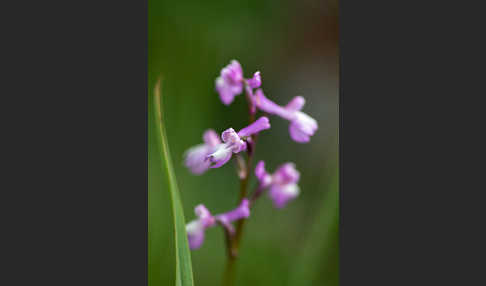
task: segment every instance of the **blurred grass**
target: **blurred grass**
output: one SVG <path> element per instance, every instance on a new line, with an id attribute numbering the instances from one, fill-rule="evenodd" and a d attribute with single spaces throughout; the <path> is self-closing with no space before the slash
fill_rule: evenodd
<path id="1" fill-rule="evenodd" d="M 264 92 L 268 97 L 283 105 L 297 94 L 305 96 L 307 103 L 303 110 L 318 121 L 319 129 L 309 144 L 298 144 L 290 140 L 288 133 L 288 122 L 275 117 L 269 117 L 273 128 L 259 137 L 255 160 L 264 159 L 270 171 L 285 161 L 294 161 L 301 174 L 301 196 L 284 209 L 276 211 L 265 196 L 259 201 L 250 218 L 242 242 L 237 272 L 237 285 L 302 285 L 295 280 L 312 279 L 313 285 L 337 285 L 338 257 L 338 221 L 332 219 L 338 211 L 337 200 L 327 198 L 336 187 L 331 182 L 337 177 L 338 127 L 338 86 L 337 3 L 333 1 L 161 1 L 149 0 L 149 96 L 158 77 L 163 74 L 167 130 L 185 216 L 188 221 L 194 218 L 193 207 L 202 202 L 214 213 L 226 211 L 236 205 L 238 182 L 231 164 L 199 176 L 192 175 L 182 166 L 182 154 L 188 148 L 201 142 L 203 131 L 209 127 L 221 131 L 228 127 L 241 128 L 247 123 L 246 103 L 240 95 L 230 107 L 223 106 L 214 90 L 214 81 L 222 67 L 235 57 L 240 61 L 247 77 L 257 70 L 262 72 Z M 169 184 L 160 173 L 160 163 L 154 135 L 155 127 L 149 120 L 149 286 L 174 285 L 174 243 L 168 192 L 159 192 Z M 203 248 L 192 252 L 194 279 L 197 286 L 219 285 L 225 261 L 224 239 L 221 229 L 209 229 Z M 297 262 L 305 252 L 312 252 L 313 273 L 320 273 L 311 279 L 312 274 L 294 274 Z M 327 227 L 321 234 L 315 230 L 321 222 Z M 318 237 L 314 243 L 310 237 Z"/>
<path id="2" fill-rule="evenodd" d="M 329 185 L 322 188 L 329 188 L 328 193 L 322 196 L 320 205 L 321 207 L 318 215 L 313 218 L 313 222 L 307 236 L 303 241 L 300 247 L 302 251 L 295 261 L 290 274 L 288 285 L 299 285 L 303 286 L 310 285 L 317 285 L 319 281 L 327 285 L 338 285 L 339 274 L 338 270 L 339 248 L 338 225 L 339 227 L 339 175 L 336 173 Z M 328 238 L 327 243 L 322 243 L 323 238 Z"/>

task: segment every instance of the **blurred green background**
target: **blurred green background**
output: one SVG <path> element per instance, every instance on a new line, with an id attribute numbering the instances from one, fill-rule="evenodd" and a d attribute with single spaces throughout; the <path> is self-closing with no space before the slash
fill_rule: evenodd
<path id="1" fill-rule="evenodd" d="M 214 89 L 214 81 L 221 69 L 233 58 L 241 62 L 246 78 L 258 70 L 262 73 L 262 87 L 267 97 L 282 105 L 287 103 L 293 96 L 302 95 L 307 99 L 303 111 L 318 120 L 319 129 L 308 144 L 299 144 L 291 140 L 288 133 L 288 122 L 277 117 L 269 117 L 273 128 L 259 136 L 255 162 L 264 159 L 270 172 L 283 162 L 294 161 L 301 174 L 301 196 L 282 210 L 274 209 L 266 195 L 259 200 L 246 226 L 237 267 L 237 285 L 339 285 L 338 218 L 338 97 L 339 87 L 338 0 L 306 1 L 197 1 L 163 1 L 149 0 L 148 14 L 149 18 L 148 76 L 149 96 L 153 96 L 153 88 L 158 77 L 163 76 L 162 91 L 168 138 L 185 214 L 186 221 L 194 219 L 193 207 L 203 202 L 213 214 L 235 208 L 239 186 L 232 162 L 219 169 L 213 169 L 201 176 L 193 176 L 182 164 L 184 151 L 194 145 L 201 143 L 203 131 L 210 127 L 220 132 L 229 127 L 240 129 L 247 124 L 247 106 L 244 96 L 238 96 L 229 107 L 223 105 Z M 149 203 L 149 286 L 174 285 L 174 240 L 169 196 L 154 133 L 152 106 L 149 106 Z M 220 228 L 210 228 L 202 248 L 192 252 L 195 285 L 220 285 L 226 257 L 223 233 Z M 253 178 L 251 186 L 257 184 Z"/>

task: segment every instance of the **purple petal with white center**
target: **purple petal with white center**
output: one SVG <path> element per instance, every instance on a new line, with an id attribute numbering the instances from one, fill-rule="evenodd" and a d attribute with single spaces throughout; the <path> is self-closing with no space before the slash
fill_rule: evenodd
<path id="1" fill-rule="evenodd" d="M 302 143 L 310 142 L 310 136 L 314 135 L 315 131 L 318 129 L 318 125 L 315 119 L 300 111 L 305 103 L 305 99 L 301 96 L 296 96 L 289 102 L 285 108 L 282 107 L 265 97 L 262 90 L 258 89 L 252 99 L 252 104 L 256 105 L 261 110 L 271 114 L 277 115 L 290 121 L 289 132 L 292 139 L 297 142 Z"/>
<path id="2" fill-rule="evenodd" d="M 232 60 L 230 64 L 223 68 L 219 77 L 215 80 L 216 90 L 219 94 L 221 100 L 223 104 L 227 105 L 231 104 L 235 96 L 241 94 L 243 90 L 243 72 L 240 64 L 236 60 Z"/>
<path id="3" fill-rule="evenodd" d="M 222 139 L 225 143 L 234 153 L 238 153 L 246 149 L 246 144 L 235 131 L 233 128 L 229 128 L 222 133 Z"/>
<path id="4" fill-rule="evenodd" d="M 204 144 L 200 144 L 190 148 L 185 152 L 184 157 L 185 157 L 184 162 L 185 166 L 194 174 L 199 175 L 203 173 L 209 169 L 211 162 L 207 161 L 206 157 L 214 151 L 216 146 L 221 143 L 218 135 L 213 129 L 209 129 L 204 132 L 203 137 Z"/>
<path id="5" fill-rule="evenodd" d="M 210 166 L 210 162 L 206 162 L 206 157 L 211 150 L 212 149 L 205 144 L 201 144 L 191 148 L 185 152 L 185 165 L 193 174 L 199 175 L 205 172 Z"/>
<path id="6" fill-rule="evenodd" d="M 215 219 L 204 205 L 201 204 L 195 207 L 195 212 L 203 226 L 207 228 L 208 227 L 213 226 L 215 223 Z"/>
<path id="7" fill-rule="evenodd" d="M 235 84 L 241 83 L 243 79 L 243 72 L 242 68 L 240 64 L 237 60 L 232 60 L 227 66 L 222 69 L 221 73 L 221 77 L 226 81 L 230 83 Z"/>
<path id="8" fill-rule="evenodd" d="M 278 208 L 282 208 L 290 201 L 294 199 L 299 195 L 300 191 L 298 185 L 294 184 L 288 184 L 284 185 L 272 185 L 270 189 L 269 195 L 273 202 L 275 207 Z"/>
<path id="9" fill-rule="evenodd" d="M 204 205 L 201 204 L 195 207 L 195 212 L 199 219 L 192 221 L 186 225 L 186 231 L 188 235 L 188 239 L 189 245 L 191 249 L 198 249 L 202 244 L 204 240 L 205 234 L 205 229 L 214 225 L 215 223 L 215 219 L 207 209 Z"/>
<path id="10" fill-rule="evenodd" d="M 303 132 L 295 125 L 291 123 L 289 126 L 289 133 L 291 138 L 295 141 L 299 143 L 306 143 L 310 141 L 310 136 L 307 134 Z"/>
<path id="11" fill-rule="evenodd" d="M 214 152 L 206 156 L 206 160 L 213 164 L 209 168 L 216 168 L 220 167 L 226 163 L 231 159 L 233 153 L 238 153 L 242 151 L 246 150 L 247 146 L 246 147 L 246 142 L 241 139 L 238 135 L 233 128 L 229 128 L 222 133 L 221 137 L 224 143 L 219 145 L 215 147 Z"/>
<path id="12" fill-rule="evenodd" d="M 195 212 L 198 217 L 199 218 L 190 222 L 186 225 L 186 231 L 188 235 L 188 239 L 189 245 L 192 250 L 200 248 L 204 241 L 205 235 L 205 230 L 210 227 L 214 226 L 217 222 L 227 229 L 232 235 L 234 232 L 234 228 L 231 223 L 235 221 L 249 217 L 250 213 L 250 203 L 248 199 L 243 199 L 239 206 L 233 210 L 227 212 L 216 216 L 212 216 L 208 209 L 204 205 L 200 204 L 195 208 Z"/>
<path id="13" fill-rule="evenodd" d="M 313 118 L 302 112 L 296 110 L 294 118 L 291 122 L 289 128 L 289 132 L 292 139 L 297 142 L 301 143 L 305 143 L 310 141 L 310 136 L 314 135 L 315 132 L 318 128 L 317 122 Z"/>
<path id="14" fill-rule="evenodd" d="M 276 171 L 273 176 L 276 183 L 281 184 L 293 184 L 298 182 L 300 178 L 300 174 L 295 168 L 295 164 L 291 163 L 286 163 L 282 165 L 276 170 Z"/>
<path id="15" fill-rule="evenodd" d="M 193 221 L 192 221 L 186 225 L 186 230 L 188 237 L 188 241 L 190 249 L 193 250 L 200 248 L 202 244 L 204 241 L 205 233 L 205 229 L 202 225 L 199 220 L 195 220 Z"/>
<path id="16" fill-rule="evenodd" d="M 243 84 L 233 84 L 226 81 L 221 77 L 218 77 L 215 82 L 216 86 L 216 90 L 219 94 L 220 98 L 223 103 L 223 104 L 228 105 L 232 103 L 234 99 L 235 96 L 241 94 L 243 90 Z"/>
<path id="17" fill-rule="evenodd" d="M 232 143 L 236 142 L 240 140 L 240 138 L 233 128 L 229 128 L 222 132 L 222 133 L 221 137 L 224 143 Z"/>
<path id="18" fill-rule="evenodd" d="M 232 151 L 231 147 L 229 147 L 226 143 L 224 144 L 220 144 L 215 152 L 207 156 L 207 160 L 211 163 L 213 163 L 214 164 L 209 167 L 212 168 L 219 168 L 231 159 L 233 151 Z"/>

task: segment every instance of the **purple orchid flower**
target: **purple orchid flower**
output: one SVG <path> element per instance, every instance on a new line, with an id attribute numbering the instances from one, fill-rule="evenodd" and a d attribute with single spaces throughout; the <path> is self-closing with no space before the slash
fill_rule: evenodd
<path id="1" fill-rule="evenodd" d="M 256 72 L 253 77 L 253 78 L 245 80 L 243 76 L 243 71 L 241 66 L 239 62 L 233 59 L 227 66 L 222 69 L 219 77 L 215 80 L 216 90 L 219 94 L 221 100 L 223 104 L 228 105 L 232 103 L 234 99 L 234 97 L 242 93 L 245 82 L 252 88 L 256 88 L 260 87 L 261 83 L 261 79 L 260 72 Z"/>
<path id="2" fill-rule="evenodd" d="M 234 229 L 231 223 L 239 219 L 248 218 L 250 214 L 249 203 L 248 199 L 243 199 L 239 206 L 233 210 L 216 216 L 212 216 L 208 209 L 204 205 L 200 204 L 195 208 L 195 212 L 198 217 L 199 218 L 190 222 L 186 225 L 186 233 L 187 231 L 189 245 L 192 250 L 200 248 L 204 241 L 206 229 L 215 225 L 217 222 L 223 225 L 232 234 L 234 233 Z"/>
<path id="3" fill-rule="evenodd" d="M 247 143 L 245 139 L 250 136 L 258 133 L 263 130 L 271 128 L 270 127 L 269 119 L 266 117 L 260 117 L 260 118 L 248 126 L 242 129 L 237 133 L 235 131 L 232 127 L 224 131 L 221 136 L 224 143 L 218 145 L 212 153 L 206 156 L 207 159 L 210 163 L 210 168 L 219 168 L 231 159 L 233 153 L 238 153 L 247 149 Z"/>
<path id="4" fill-rule="evenodd" d="M 234 221 L 249 217 L 250 213 L 250 203 L 248 199 L 243 199 L 239 206 L 235 209 L 226 213 L 221 214 L 217 216 L 216 217 L 216 221 L 223 225 L 230 233 L 230 234 L 234 234 L 234 229 L 231 223 Z"/>
<path id="5" fill-rule="evenodd" d="M 202 174 L 209 169 L 211 162 L 207 161 L 206 158 L 207 156 L 215 151 L 217 146 L 222 143 L 217 133 L 214 130 L 210 129 L 204 132 L 203 137 L 203 144 L 196 145 L 185 152 L 185 166 L 189 168 L 191 172 L 197 175 Z"/>
<path id="6" fill-rule="evenodd" d="M 301 96 L 295 96 L 284 108 L 265 97 L 262 90 L 258 89 L 252 98 L 253 104 L 261 110 L 271 114 L 277 115 L 289 121 L 290 121 L 289 130 L 290 135 L 293 140 L 300 143 L 306 143 L 310 141 L 310 136 L 314 135 L 315 131 L 318 129 L 318 125 L 315 119 L 300 111 L 303 107 L 305 103 L 305 99 Z"/>
<path id="7" fill-rule="evenodd" d="M 264 161 L 259 161 L 255 169 L 255 173 L 260 183 L 260 187 L 263 189 L 269 189 L 269 196 L 272 200 L 276 208 L 282 208 L 291 200 L 296 198 L 299 194 L 300 190 L 297 184 L 300 178 L 300 173 L 295 169 L 295 165 L 292 163 L 286 163 L 282 165 L 272 174 L 270 174 L 265 170 Z"/>
<path id="8" fill-rule="evenodd" d="M 189 245 L 191 249 L 197 249 L 201 246 L 204 241 L 205 234 L 205 230 L 210 227 L 215 225 L 216 221 L 209 211 L 204 205 L 201 204 L 195 207 L 195 212 L 199 219 L 189 222 L 186 226 L 186 231 L 188 235 L 188 239 Z"/>
<path id="9" fill-rule="evenodd" d="M 244 197 L 235 209 L 213 216 L 203 204 L 196 206 L 195 211 L 197 218 L 189 222 L 186 227 L 190 249 L 199 249 L 204 242 L 206 229 L 219 225 L 224 228 L 230 257 L 236 257 L 239 248 L 232 247 L 235 241 L 237 246 L 239 238 L 235 236 L 236 231 L 233 225 L 235 221 L 245 219 L 250 216 L 250 204 L 257 200 L 264 191 L 268 190 L 268 195 L 276 208 L 282 208 L 299 195 L 300 189 L 298 185 L 300 174 L 293 163 L 285 163 L 281 165 L 272 173 L 266 172 L 264 161 L 259 161 L 255 169 L 255 173 L 259 183 L 251 197 L 247 197 L 243 188 L 240 196 Z M 286 106 L 281 106 L 268 99 L 260 88 L 262 83 L 260 71 L 255 72 L 251 78 L 244 78 L 243 69 L 238 61 L 234 60 L 221 70 L 221 75 L 215 80 L 216 90 L 225 106 L 231 104 L 237 95 L 244 93 L 249 105 L 249 114 L 252 122 L 258 109 L 264 112 L 282 117 L 290 122 L 289 127 L 290 136 L 295 142 L 305 143 L 310 141 L 310 137 L 314 135 L 318 127 L 316 120 L 301 111 L 306 102 L 302 96 L 295 96 Z M 232 128 L 228 128 L 221 133 L 221 137 L 213 130 L 206 130 L 203 136 L 203 144 L 195 146 L 185 152 L 185 165 L 195 174 L 202 174 L 210 168 L 219 168 L 228 162 L 234 154 L 248 150 L 248 160 L 243 160 L 242 156 L 237 156 L 238 162 L 237 171 L 243 187 L 247 185 L 249 179 L 248 172 L 251 166 L 251 160 L 256 141 L 253 135 L 270 128 L 269 118 L 263 116 L 237 132 Z"/>
<path id="10" fill-rule="evenodd" d="M 248 85 L 252 88 L 257 88 L 261 86 L 261 76 L 259 71 L 255 72 L 252 78 L 247 80 Z"/>

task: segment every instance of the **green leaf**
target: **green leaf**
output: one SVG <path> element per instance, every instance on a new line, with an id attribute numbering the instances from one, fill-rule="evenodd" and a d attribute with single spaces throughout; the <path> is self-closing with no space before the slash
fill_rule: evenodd
<path id="1" fill-rule="evenodd" d="M 191 256 L 186 233 L 184 215 L 176 179 L 173 169 L 165 128 L 165 126 L 162 115 L 161 96 L 160 87 L 161 89 L 160 78 L 155 86 L 154 95 L 154 106 L 156 117 L 156 125 L 159 132 L 159 143 L 161 149 L 162 161 L 165 165 L 166 174 L 169 182 L 169 188 L 174 222 L 175 240 L 176 268 L 176 286 L 194 286 L 191 260 Z"/>

